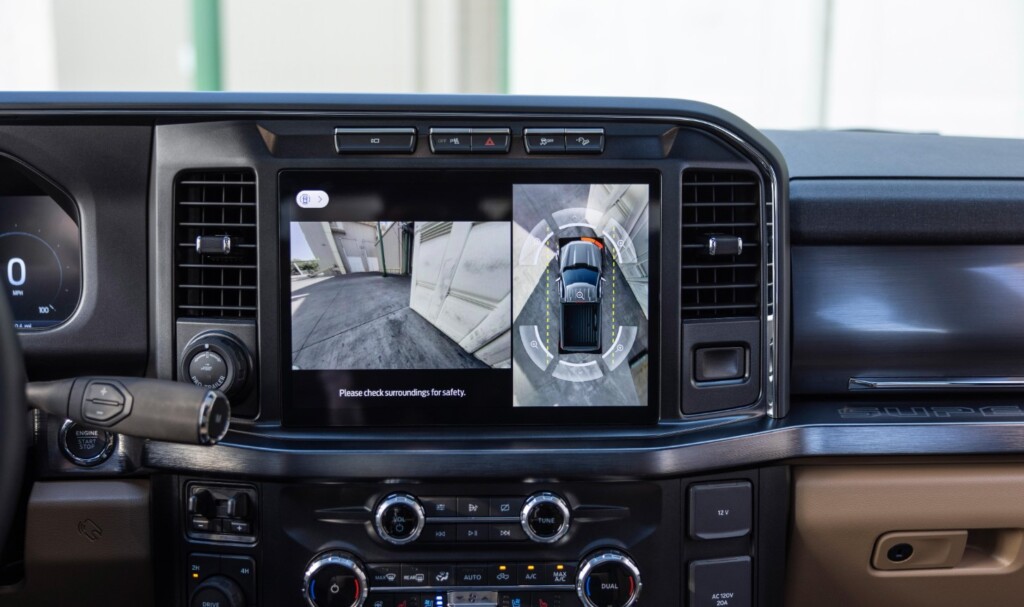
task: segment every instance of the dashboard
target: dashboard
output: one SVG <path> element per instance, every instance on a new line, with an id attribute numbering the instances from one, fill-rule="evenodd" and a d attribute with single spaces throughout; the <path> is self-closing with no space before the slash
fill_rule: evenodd
<path id="1" fill-rule="evenodd" d="M 150 377 L 220 390 L 231 400 L 232 430 L 214 447 L 142 439 L 34 412 L 30 466 L 35 481 L 22 514 L 26 533 L 5 551 L 4 583 L 21 580 L 20 590 L 0 593 L 0 604 L 65 603 L 73 595 L 113 605 L 420 607 L 621 607 L 667 605 L 734 607 L 819 604 L 823 596 L 803 588 L 819 566 L 801 529 L 813 528 L 815 466 L 867 458 L 883 468 L 921 458 L 1013 457 L 1022 444 L 1020 386 L 1021 214 L 1022 142 L 876 133 L 761 132 L 722 109 L 695 102 L 641 99 L 319 95 L 0 94 L 0 270 L 33 381 L 90 375 Z M 970 545 L 998 557 L 1003 538 L 975 535 Z M 849 582 L 864 591 L 886 588 L 884 575 Z M 57 588 L 42 582 L 57 574 L 74 582 Z M 978 528 L 1017 529 L 1013 521 Z"/>

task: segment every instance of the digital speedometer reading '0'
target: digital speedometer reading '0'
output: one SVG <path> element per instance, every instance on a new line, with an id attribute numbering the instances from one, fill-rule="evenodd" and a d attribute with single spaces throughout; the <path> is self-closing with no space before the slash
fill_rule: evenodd
<path id="1" fill-rule="evenodd" d="M 16 328 L 24 330 L 46 329 L 62 323 L 75 312 L 81 292 L 81 257 L 79 226 L 65 208 L 48 196 L 0 196 L 0 280 L 12 309 Z"/>

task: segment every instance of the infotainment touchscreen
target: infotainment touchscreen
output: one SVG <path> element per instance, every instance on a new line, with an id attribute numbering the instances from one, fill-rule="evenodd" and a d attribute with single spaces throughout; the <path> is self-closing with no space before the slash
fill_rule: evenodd
<path id="1" fill-rule="evenodd" d="M 289 171 L 281 174 L 282 333 L 289 348 L 283 377 L 286 423 L 308 425 L 570 424 L 651 420 L 655 415 L 657 311 L 658 174 L 649 172 L 560 173 L 451 171 Z"/>

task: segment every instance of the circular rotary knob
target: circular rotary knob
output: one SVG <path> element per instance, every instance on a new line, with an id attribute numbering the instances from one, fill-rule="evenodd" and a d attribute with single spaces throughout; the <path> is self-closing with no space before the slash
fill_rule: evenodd
<path id="1" fill-rule="evenodd" d="M 552 493 L 545 492 L 535 494 L 526 500 L 520 515 L 520 523 L 526 535 L 532 540 L 539 543 L 553 543 L 565 536 L 569 529 L 571 516 L 568 505 L 564 499 Z"/>
<path id="2" fill-rule="evenodd" d="M 368 593 L 368 585 L 363 567 L 352 556 L 338 552 L 329 552 L 320 555 L 311 561 L 305 572 L 303 586 L 303 594 L 310 607 L 361 607 L 365 601 Z"/>
<path id="3" fill-rule="evenodd" d="M 593 554 L 585 560 L 579 570 L 576 586 L 579 598 L 586 607 L 631 607 L 638 599 L 642 585 L 638 567 L 630 557 L 618 551 L 609 550 Z"/>
<path id="4" fill-rule="evenodd" d="M 395 545 L 403 545 L 415 541 L 420 535 L 423 529 L 425 521 L 425 513 L 423 507 L 413 496 L 403 493 L 396 493 L 388 496 L 381 501 L 375 510 L 374 519 L 374 526 L 379 536 L 384 540 Z"/>
<path id="5" fill-rule="evenodd" d="M 224 607 L 245 607 L 246 603 L 245 597 L 243 592 L 236 582 L 224 576 L 214 576 L 202 582 L 193 592 L 190 603 L 191 607 L 202 607 L 210 605 L 216 605 Z"/>
<path id="6" fill-rule="evenodd" d="M 245 391 L 251 374 L 252 360 L 247 348 L 230 333 L 219 331 L 206 331 L 194 337 L 186 346 L 182 354 L 179 375 L 182 380 L 210 390 L 218 390 L 230 396 L 237 396 Z"/>

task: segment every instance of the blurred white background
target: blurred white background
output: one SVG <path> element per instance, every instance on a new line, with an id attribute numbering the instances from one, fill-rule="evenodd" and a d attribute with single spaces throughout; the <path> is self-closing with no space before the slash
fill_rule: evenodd
<path id="1" fill-rule="evenodd" d="M 498 93 L 657 96 L 695 99 L 721 105 L 762 128 L 870 128 L 962 134 L 1024 137 L 1024 0 L 551 0 L 161 0 L 0 0 L 0 90 L 186 90 Z"/>

